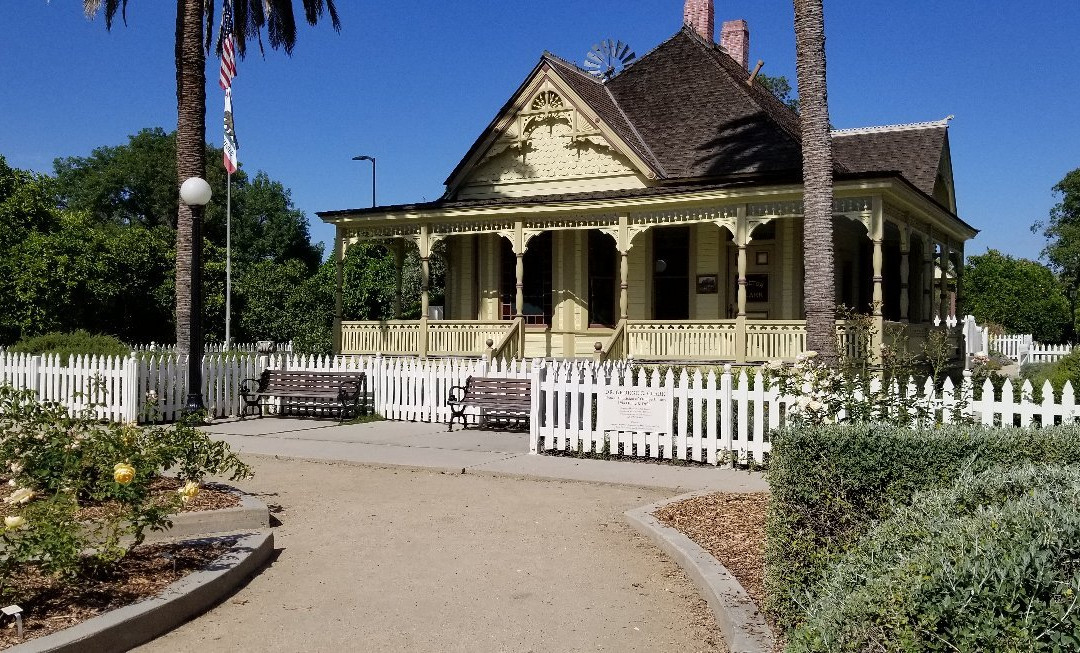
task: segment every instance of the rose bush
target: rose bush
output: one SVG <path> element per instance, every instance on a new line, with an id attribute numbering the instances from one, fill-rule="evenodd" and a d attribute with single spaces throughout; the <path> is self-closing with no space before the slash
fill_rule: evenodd
<path id="1" fill-rule="evenodd" d="M 135 545 L 142 543 L 146 530 L 162 530 L 171 526 L 169 516 L 195 495 L 203 478 L 210 475 L 236 480 L 250 475 L 250 470 L 225 443 L 213 441 L 187 420 L 174 425 L 141 427 L 131 424 L 101 423 L 90 411 L 72 417 L 62 405 L 37 401 L 35 393 L 0 385 L 0 493 L 4 527 L 0 534 L 0 596 L 10 593 L 9 579 L 21 565 L 33 565 L 63 580 L 74 580 L 85 574 L 106 572 L 127 553 L 126 537 Z M 151 493 L 151 483 L 165 471 L 176 476 L 185 484 L 178 492 L 164 499 Z M 79 509 L 94 506 L 93 519 L 84 518 Z"/>

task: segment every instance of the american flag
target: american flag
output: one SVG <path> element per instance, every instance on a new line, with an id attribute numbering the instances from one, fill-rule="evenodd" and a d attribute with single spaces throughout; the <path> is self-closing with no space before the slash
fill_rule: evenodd
<path id="1" fill-rule="evenodd" d="M 231 0 L 224 0 L 220 31 L 222 39 L 222 46 L 221 63 L 219 77 L 219 85 L 224 90 L 231 87 L 232 81 L 236 74 L 236 67 L 233 32 L 234 28 L 232 6 Z"/>

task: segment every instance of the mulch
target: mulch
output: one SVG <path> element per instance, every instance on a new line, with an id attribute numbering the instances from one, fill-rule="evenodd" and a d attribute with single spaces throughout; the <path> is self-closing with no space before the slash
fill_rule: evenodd
<path id="1" fill-rule="evenodd" d="M 200 570 L 222 555 L 235 542 L 215 540 L 210 541 L 141 546 L 131 551 L 111 574 L 106 576 L 85 578 L 66 585 L 30 566 L 24 567 L 19 576 L 11 580 L 23 609 L 24 635 L 22 640 L 18 640 L 15 619 L 4 616 L 0 631 L 0 650 L 64 629 L 109 611 L 157 595 L 168 585 L 194 571 Z"/>
<path id="2" fill-rule="evenodd" d="M 764 586 L 765 518 L 769 493 L 717 493 L 695 497 L 665 506 L 654 514 L 659 521 L 683 533 L 717 559 L 734 575 L 761 610 L 765 596 Z"/>
<path id="3" fill-rule="evenodd" d="M 106 576 L 83 578 L 66 585 L 30 565 L 25 566 L 18 577 L 6 581 L 14 591 L 2 605 L 12 603 L 12 596 L 24 610 L 24 641 L 53 633 L 109 611 L 156 595 L 166 586 L 192 572 L 203 568 L 221 555 L 232 545 L 231 541 L 216 541 L 145 545 L 132 549 L 115 571 Z M 235 507 L 240 504 L 241 498 L 227 486 L 205 482 L 197 495 L 181 508 L 180 512 L 192 512 Z M 153 482 L 151 487 L 156 497 L 163 501 L 171 499 L 183 483 L 174 478 L 162 477 Z M 19 643 L 15 620 L 9 617 L 0 617 L 0 650 Z M 78 519 L 89 520 L 104 516 L 118 507 L 110 504 L 83 505 L 78 512 Z M 0 502 L 0 518 L 19 513 L 20 506 L 11 506 Z M 9 486 L 4 482 L 0 487 L 0 495 L 6 496 Z"/>

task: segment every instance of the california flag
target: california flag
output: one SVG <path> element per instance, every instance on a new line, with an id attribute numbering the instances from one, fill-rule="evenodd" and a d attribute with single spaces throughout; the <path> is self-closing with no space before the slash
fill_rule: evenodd
<path id="1" fill-rule="evenodd" d="M 237 169 L 238 165 L 237 153 L 238 147 L 234 126 L 233 113 L 231 97 L 231 88 L 225 88 L 225 95 L 224 126 L 223 161 L 224 165 L 229 174 L 235 173 Z"/>

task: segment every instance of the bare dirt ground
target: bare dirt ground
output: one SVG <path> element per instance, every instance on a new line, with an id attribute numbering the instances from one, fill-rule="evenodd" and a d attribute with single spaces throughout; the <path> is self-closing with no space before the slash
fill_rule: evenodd
<path id="1" fill-rule="evenodd" d="M 708 607 L 680 570 L 644 539 L 631 532 L 621 517 L 624 511 L 671 495 L 663 492 L 605 485 L 394 469 L 249 456 L 256 478 L 237 484 L 271 505 L 280 524 L 274 531 L 279 554 L 270 566 L 214 610 L 138 650 L 172 651 L 724 651 L 724 645 Z"/>

